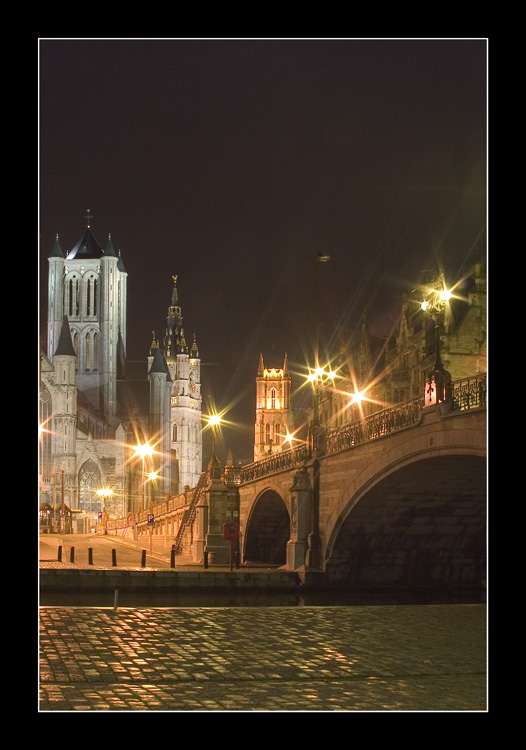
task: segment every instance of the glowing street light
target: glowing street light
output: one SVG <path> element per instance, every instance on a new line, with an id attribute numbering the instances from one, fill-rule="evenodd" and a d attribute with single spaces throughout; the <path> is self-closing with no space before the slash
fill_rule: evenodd
<path id="1" fill-rule="evenodd" d="M 135 447 L 135 455 L 141 458 L 142 464 L 142 474 L 143 478 L 142 485 L 142 507 L 144 510 L 145 504 L 145 461 L 148 456 L 151 460 L 152 455 L 153 457 L 154 450 L 148 441 L 141 443 L 139 441 Z"/>
<path id="2" fill-rule="evenodd" d="M 447 287 L 442 277 L 440 281 L 436 281 L 421 304 L 420 309 L 430 317 L 434 323 L 436 343 L 435 362 L 433 370 L 429 375 L 426 381 L 425 394 L 425 405 L 447 401 L 447 392 L 451 377 L 444 367 L 441 359 L 440 344 L 440 323 L 445 314 L 453 294 Z"/>

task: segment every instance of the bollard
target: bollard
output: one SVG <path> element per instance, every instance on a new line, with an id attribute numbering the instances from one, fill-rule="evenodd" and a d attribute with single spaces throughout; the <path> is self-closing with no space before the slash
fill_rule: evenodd
<path id="1" fill-rule="evenodd" d="M 88 548 L 88 564 L 93 565 L 93 548 L 89 547 L 91 548 Z"/>
<path id="2" fill-rule="evenodd" d="M 118 596 L 119 592 L 118 589 L 115 589 L 114 592 L 114 610 L 117 610 L 118 604 Z"/>
<path id="3" fill-rule="evenodd" d="M 116 549 L 112 549 L 112 566 L 117 566 L 116 555 Z"/>
<path id="4" fill-rule="evenodd" d="M 146 565 L 146 550 L 142 550 L 141 557 L 141 567 L 145 567 Z"/>
<path id="5" fill-rule="evenodd" d="M 239 559 L 239 552 L 237 549 L 234 553 L 234 563 L 237 570 L 240 566 Z"/>
<path id="6" fill-rule="evenodd" d="M 75 548 L 72 546 L 70 549 L 70 557 L 69 559 L 70 563 L 74 563 Z"/>
<path id="7" fill-rule="evenodd" d="M 205 547 L 204 554 L 204 568 L 207 569 L 208 569 L 208 551 Z"/>
<path id="8" fill-rule="evenodd" d="M 175 549 L 173 548 L 171 549 L 170 564 L 171 568 L 175 568 Z"/>
<path id="9" fill-rule="evenodd" d="M 62 561 L 62 545 L 59 545 L 58 548 L 57 561 L 60 562 Z"/>

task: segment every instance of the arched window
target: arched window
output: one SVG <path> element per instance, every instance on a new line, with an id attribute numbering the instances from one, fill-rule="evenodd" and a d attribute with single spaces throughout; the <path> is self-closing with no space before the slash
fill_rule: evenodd
<path id="1" fill-rule="evenodd" d="M 99 337 L 97 333 L 93 333 L 93 345 L 92 368 L 94 370 L 98 370 L 98 347 Z"/>
<path id="2" fill-rule="evenodd" d="M 276 408 L 276 390 L 277 389 L 273 388 L 271 390 L 271 408 L 274 409 Z"/>
<path id="3" fill-rule="evenodd" d="M 84 510 L 88 513 L 96 514 L 102 509 L 102 504 L 101 500 L 96 494 L 96 489 L 101 481 L 101 475 L 97 465 L 89 459 L 82 467 L 79 473 L 79 509 Z"/>
<path id="4" fill-rule="evenodd" d="M 91 353 L 92 355 L 91 346 L 91 336 L 89 332 L 86 336 L 85 347 L 85 370 L 92 370 L 91 363 Z"/>
<path id="5" fill-rule="evenodd" d="M 86 315 L 91 316 L 95 316 L 97 309 L 97 280 L 95 276 L 91 276 L 87 279 L 86 288 Z"/>
<path id="6" fill-rule="evenodd" d="M 266 425 L 266 443 L 270 443 L 271 441 L 271 426 L 268 422 Z"/>
<path id="7" fill-rule="evenodd" d="M 177 424 L 174 422 L 172 426 L 172 442 L 177 442 Z"/>
<path id="8" fill-rule="evenodd" d="M 72 277 L 69 281 L 69 316 L 79 316 L 79 281 L 77 277 Z"/>

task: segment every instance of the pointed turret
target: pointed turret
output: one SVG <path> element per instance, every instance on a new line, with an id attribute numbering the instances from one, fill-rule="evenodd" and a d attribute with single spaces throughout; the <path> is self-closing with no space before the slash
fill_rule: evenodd
<path id="1" fill-rule="evenodd" d="M 169 371 L 165 360 L 158 346 L 152 349 L 153 353 L 153 357 L 151 365 L 149 371 L 148 375 L 160 374 L 164 374 L 167 378 L 167 379 L 171 380 Z"/>
<path id="2" fill-rule="evenodd" d="M 120 257 L 115 250 L 111 238 L 111 232 L 108 236 L 108 239 L 106 247 L 104 251 L 104 255 L 106 256 L 115 257 Z"/>
<path id="3" fill-rule="evenodd" d="M 260 357 L 258 371 L 257 373 L 258 377 L 263 377 L 264 369 L 264 362 L 262 353 L 261 352 Z"/>
<path id="4" fill-rule="evenodd" d="M 71 356 L 75 357 L 77 356 L 73 346 L 68 317 L 65 315 L 63 319 L 62 329 L 60 335 L 58 343 L 54 356 Z"/>
<path id="5" fill-rule="evenodd" d="M 57 233 L 53 248 L 51 253 L 49 257 L 52 258 L 56 257 L 59 258 L 64 259 L 65 257 L 60 245 L 58 232 Z"/>
<path id="6" fill-rule="evenodd" d="M 118 254 L 118 262 L 117 266 L 118 270 L 122 272 L 123 273 L 127 273 L 121 256 L 121 252 L 119 249 Z"/>

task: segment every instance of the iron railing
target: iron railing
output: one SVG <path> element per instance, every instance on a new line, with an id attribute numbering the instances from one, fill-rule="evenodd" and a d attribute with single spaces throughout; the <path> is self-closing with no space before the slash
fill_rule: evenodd
<path id="1" fill-rule="evenodd" d="M 463 411 L 468 409 L 486 407 L 487 395 L 487 381 L 486 374 L 459 380 L 453 383 L 453 409 Z"/>
<path id="2" fill-rule="evenodd" d="M 372 439 L 380 437 L 416 424 L 420 421 L 422 409 L 424 405 L 424 397 L 420 396 L 407 402 L 375 412 L 361 420 L 346 424 L 327 434 L 324 443 L 325 454 L 329 454 L 367 442 Z"/>
<path id="3" fill-rule="evenodd" d="M 419 423 L 425 403 L 424 396 L 419 396 L 409 401 L 375 412 L 361 420 L 346 424 L 326 434 L 323 442 L 322 453 L 330 454 L 356 446 L 377 438 L 408 428 Z M 292 450 L 281 452 L 235 470 L 235 476 L 230 479 L 238 485 L 267 475 L 292 468 L 311 458 L 311 453 L 305 444 Z M 452 385 L 452 411 L 458 411 L 486 407 L 487 399 L 487 378 L 485 373 L 473 377 L 456 381 Z"/>
<path id="4" fill-rule="evenodd" d="M 240 484 L 254 480 L 262 476 L 289 469 L 300 465 L 309 458 L 310 454 L 307 445 L 303 444 L 301 446 L 274 454 L 237 470 L 238 478 L 236 482 Z"/>

